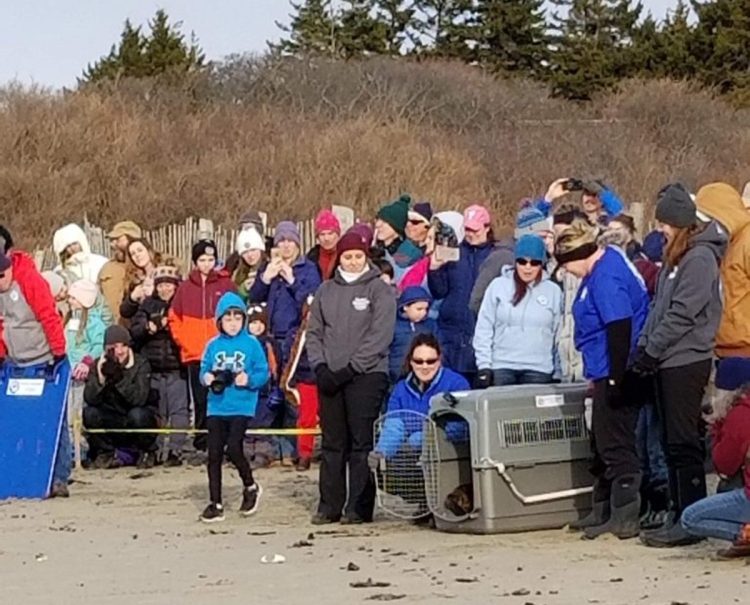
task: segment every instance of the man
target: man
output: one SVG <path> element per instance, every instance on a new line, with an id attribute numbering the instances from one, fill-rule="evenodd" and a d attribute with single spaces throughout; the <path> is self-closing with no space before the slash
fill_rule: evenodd
<path id="1" fill-rule="evenodd" d="M 583 181 L 581 203 L 582 209 L 591 224 L 606 226 L 611 218 L 620 214 L 625 210 L 623 203 L 610 187 L 600 180 L 588 180 Z"/>
<path id="2" fill-rule="evenodd" d="M 90 372 L 84 391 L 84 403 L 83 417 L 85 429 L 152 429 L 157 427 L 155 403 L 150 396 L 150 367 L 146 359 L 135 353 L 130 346 L 130 335 L 124 327 L 114 325 L 106 330 L 104 340 L 105 353 L 95 362 L 96 371 Z M 89 460 L 94 468 L 113 468 L 120 465 L 115 456 L 115 448 L 138 450 L 138 468 L 150 468 L 155 464 L 156 434 L 134 435 L 114 432 L 109 434 L 87 434 L 89 449 Z"/>
<path id="3" fill-rule="evenodd" d="M 314 227 L 317 244 L 307 254 L 307 258 L 317 266 L 324 281 L 332 277 L 338 260 L 337 245 L 341 236 L 341 225 L 336 215 L 329 209 L 323 209 L 317 215 L 314 222 Z"/>
<path id="4" fill-rule="evenodd" d="M 405 234 L 408 240 L 423 249 L 424 249 L 429 230 L 431 226 L 431 221 L 433 214 L 432 208 L 430 202 L 419 202 L 414 204 L 408 212 L 408 218 L 405 229 Z"/>
<path id="5" fill-rule="evenodd" d="M 123 221 L 115 225 L 108 235 L 114 255 L 113 259 L 109 260 L 102 268 L 99 274 L 98 285 L 114 317 L 115 323 L 120 322 L 120 306 L 125 295 L 126 283 L 126 268 L 127 248 L 132 240 L 142 238 L 142 229 L 132 221 Z"/>

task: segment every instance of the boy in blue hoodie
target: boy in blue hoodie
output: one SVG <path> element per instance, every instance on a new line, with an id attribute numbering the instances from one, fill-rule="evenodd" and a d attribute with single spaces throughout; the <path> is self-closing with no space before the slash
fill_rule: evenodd
<path id="1" fill-rule="evenodd" d="M 209 523 L 224 520 L 224 510 L 222 502 L 222 466 L 225 448 L 228 456 L 237 469 L 244 485 L 243 498 L 240 513 L 245 517 L 257 512 L 263 490 L 254 480 L 249 464 L 243 453 L 243 441 L 248 423 L 255 413 L 258 401 L 258 394 L 268 380 L 269 370 L 264 351 L 258 340 L 248 332 L 245 304 L 238 294 L 230 292 L 224 294 L 218 302 L 215 315 L 219 334 L 209 342 L 203 354 L 200 370 L 201 382 L 209 388 L 207 420 L 208 436 L 208 467 L 210 503 L 201 515 L 201 521 Z"/>
<path id="2" fill-rule="evenodd" d="M 421 333 L 436 333 L 437 328 L 435 320 L 429 317 L 430 307 L 433 301 L 432 297 L 424 287 L 412 286 L 405 289 L 398 301 L 398 314 L 392 342 L 389 353 L 389 375 L 393 385 L 400 381 L 405 356 L 409 349 L 414 336 Z"/>

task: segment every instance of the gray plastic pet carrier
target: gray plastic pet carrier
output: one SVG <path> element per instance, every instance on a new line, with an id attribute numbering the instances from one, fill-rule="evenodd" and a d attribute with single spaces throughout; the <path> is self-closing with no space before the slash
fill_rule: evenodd
<path id="1" fill-rule="evenodd" d="M 560 528 L 588 513 L 591 506 L 590 444 L 585 418 L 585 400 L 586 384 L 532 385 L 496 388 L 437 396 L 431 402 L 430 421 L 426 421 L 421 460 L 424 474 L 426 499 L 439 530 L 466 533 L 497 533 Z"/>

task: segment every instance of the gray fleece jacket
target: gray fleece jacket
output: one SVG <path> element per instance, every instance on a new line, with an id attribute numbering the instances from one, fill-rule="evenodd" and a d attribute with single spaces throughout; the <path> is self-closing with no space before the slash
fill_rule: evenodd
<path id="1" fill-rule="evenodd" d="M 352 283 L 347 283 L 337 270 L 332 279 L 324 282 L 319 289 L 312 305 L 306 343 L 306 350 L 312 369 L 325 362 L 332 371 L 340 370 L 350 364 L 357 373 L 387 373 L 389 348 L 393 337 L 396 318 L 396 299 L 390 286 L 380 279 L 380 271 L 372 266 L 367 272 Z"/>
<path id="2" fill-rule="evenodd" d="M 700 233 L 693 237 L 689 250 L 675 268 L 664 267 L 660 272 L 655 295 L 649 315 L 639 340 L 639 346 L 645 347 L 647 354 L 659 360 L 661 368 L 673 368 L 692 364 L 712 358 L 716 333 L 722 314 L 721 290 L 719 264 L 727 245 L 727 235 L 716 222 L 712 222 Z"/>

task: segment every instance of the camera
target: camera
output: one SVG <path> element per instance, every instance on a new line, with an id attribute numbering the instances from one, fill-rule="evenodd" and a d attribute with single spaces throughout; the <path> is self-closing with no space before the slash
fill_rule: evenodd
<path id="1" fill-rule="evenodd" d="M 216 395 L 222 395 L 227 387 L 232 385 L 234 383 L 235 373 L 230 370 L 222 370 L 215 373 L 215 378 L 210 387 L 212 393 Z"/>
<path id="2" fill-rule="evenodd" d="M 162 329 L 162 321 L 165 315 L 163 311 L 159 311 L 157 312 L 149 313 L 148 317 L 148 321 L 154 324 L 158 329 Z"/>
<path id="3" fill-rule="evenodd" d="M 574 178 L 569 178 L 563 185 L 563 189 L 566 191 L 583 191 L 583 180 Z"/>
<path id="4" fill-rule="evenodd" d="M 101 373 L 107 383 L 117 383 L 121 381 L 124 375 L 123 368 L 116 358 L 114 351 L 110 349 L 105 352 L 105 359 L 101 367 Z"/>

